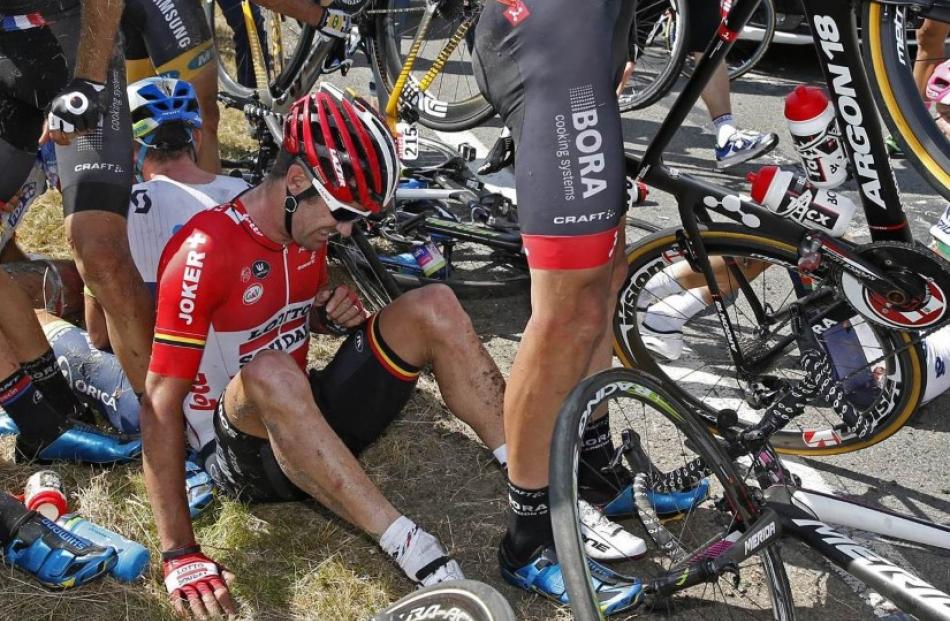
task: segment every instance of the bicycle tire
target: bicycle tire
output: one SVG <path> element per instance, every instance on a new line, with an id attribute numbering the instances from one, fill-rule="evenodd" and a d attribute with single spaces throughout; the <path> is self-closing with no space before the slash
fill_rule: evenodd
<path id="1" fill-rule="evenodd" d="M 372 618 L 371 621 L 409 621 L 415 619 L 457 619 L 461 621 L 516 621 L 516 617 L 510 605 L 499 592 L 487 584 L 473 580 L 460 580 L 428 586 L 405 596 Z"/>
<path id="2" fill-rule="evenodd" d="M 477 88 L 471 63 L 471 55 L 466 50 L 467 42 L 463 41 L 450 58 L 449 62 L 458 67 L 455 85 L 464 84 L 464 92 L 449 99 L 440 99 L 443 90 L 435 88 L 446 80 L 444 69 L 437 81 L 427 91 L 427 98 L 436 105 L 426 105 L 419 112 L 419 122 L 430 129 L 453 132 L 467 130 L 479 126 L 494 115 L 494 109 Z M 384 109 L 405 60 L 402 43 L 411 44 L 416 30 L 413 8 L 425 4 L 425 0 L 384 0 L 378 3 L 382 10 L 374 17 L 374 32 L 369 45 L 370 57 L 378 83 L 377 92 L 380 102 L 379 109 Z M 448 36 L 455 32 L 460 20 L 456 5 L 462 0 L 449 0 L 445 13 L 441 9 L 433 19 L 429 37 Z M 416 61 L 412 74 L 417 81 L 425 72 L 432 62 L 420 56 Z M 469 32 L 473 33 L 474 25 Z"/>
<path id="3" fill-rule="evenodd" d="M 349 238 L 338 237 L 328 240 L 328 256 L 336 260 L 341 266 L 361 295 L 364 306 L 372 312 L 377 312 L 393 301 L 402 291 L 393 279 L 391 274 L 382 264 L 363 233 L 361 224 L 355 224 Z"/>
<path id="4" fill-rule="evenodd" d="M 919 94 L 912 75 L 912 60 L 906 34 L 908 21 L 907 7 L 867 1 L 862 6 L 861 22 L 863 26 L 862 43 L 865 64 L 878 109 L 889 131 L 901 146 L 907 159 L 932 187 L 946 199 L 950 199 L 950 142 L 941 132 Z"/>
<path id="5" fill-rule="evenodd" d="M 768 50 L 774 37 L 776 24 L 776 15 L 774 0 L 760 0 L 759 5 L 750 17 L 749 21 L 728 53 L 725 60 L 730 81 L 735 80 L 752 70 Z M 696 66 L 688 55 L 683 70 L 684 76 L 691 77 Z"/>
<path id="6" fill-rule="evenodd" d="M 316 29 L 311 26 L 292 19 L 258 5 L 255 5 L 263 25 L 264 34 L 262 43 L 269 51 L 270 65 L 267 69 L 271 74 L 266 88 L 275 93 L 282 93 L 289 88 L 310 51 L 316 34 Z M 212 37 L 219 60 L 219 87 L 222 92 L 244 99 L 254 98 L 258 90 L 265 88 L 260 85 L 249 86 L 240 84 L 237 74 L 234 53 L 233 34 L 215 0 L 206 0 L 204 11 L 212 30 Z M 267 33 L 276 32 L 276 27 L 287 41 L 276 41 L 274 37 L 268 37 Z"/>
<path id="7" fill-rule="evenodd" d="M 688 2 L 681 0 L 644 0 L 638 4 L 635 15 L 634 30 L 637 38 L 638 56 L 636 67 L 617 98 L 621 113 L 646 108 L 668 94 L 680 75 L 687 56 L 686 37 L 680 35 L 687 32 L 688 12 Z"/>
<path id="8" fill-rule="evenodd" d="M 688 332 L 697 344 L 692 354 L 674 362 L 661 362 L 645 344 L 640 333 L 638 316 L 654 302 L 643 290 L 651 278 L 666 267 L 683 259 L 683 251 L 674 228 L 653 234 L 627 249 L 629 276 L 621 291 L 614 323 L 615 350 L 624 366 L 641 368 L 677 386 L 677 390 L 700 399 L 716 399 L 714 407 L 735 409 L 740 414 L 740 424 L 753 424 L 760 416 L 748 402 L 746 392 L 753 384 L 740 379 L 728 352 L 728 343 L 715 314 L 705 320 L 683 325 L 684 340 Z M 771 442 L 781 453 L 812 456 L 848 453 L 877 443 L 896 433 L 916 411 L 924 392 L 926 367 L 923 355 L 908 333 L 893 331 L 850 316 L 855 334 L 860 334 L 860 349 L 853 353 L 873 360 L 879 352 L 887 357 L 871 370 L 874 384 L 866 388 L 874 399 L 859 409 L 873 412 L 878 422 L 871 436 L 861 440 L 854 436 L 844 437 L 833 431 L 840 418 L 821 404 L 808 406 L 806 415 L 772 437 Z M 784 242 L 755 234 L 740 226 L 715 223 L 700 232 L 710 257 L 754 258 L 770 264 L 779 284 L 768 285 L 764 275 L 752 281 L 767 304 L 777 299 L 783 304 L 798 298 L 789 285 L 797 258 L 797 247 Z M 758 334 L 764 328 L 750 318 L 748 328 L 737 327 L 742 344 L 765 347 L 771 334 L 781 339 L 781 325 Z M 743 292 L 727 310 L 736 325 L 749 318 L 747 293 Z M 779 371 L 791 380 L 800 376 L 794 354 L 788 354 L 785 364 Z M 813 274 L 819 283 L 824 275 L 830 285 L 834 282 L 832 267 L 822 268 Z M 776 371 L 774 367 L 763 370 L 763 379 Z M 814 328 L 817 333 L 829 326 L 825 323 Z M 720 358 L 712 365 L 700 352 L 710 360 Z"/>
<path id="9" fill-rule="evenodd" d="M 708 478 L 710 493 L 679 517 L 684 523 L 676 532 L 696 552 L 709 550 L 739 523 L 752 524 L 758 515 L 758 507 L 741 476 L 714 438 L 691 413 L 692 409 L 657 382 L 642 372 L 630 369 L 608 369 L 585 379 L 568 394 L 560 411 L 552 440 L 550 459 L 550 492 L 552 523 L 557 552 L 574 616 L 580 621 L 597 621 L 603 618 L 591 589 L 588 564 L 578 518 L 579 483 L 577 474 L 584 464 L 581 454 L 586 426 L 593 412 L 607 410 L 613 436 L 619 431 L 617 423 L 631 424 L 625 412 L 643 407 L 644 414 L 633 424 L 670 464 L 699 456 L 712 474 Z M 794 611 L 791 589 L 778 548 L 773 544 L 758 554 L 762 566 L 761 580 L 745 581 L 749 590 L 740 595 L 758 607 L 770 606 L 774 619 L 793 619 Z M 727 596 L 721 583 L 717 581 L 683 592 L 686 596 L 705 598 L 721 593 L 726 611 L 713 609 L 707 600 L 687 612 L 691 618 L 708 610 L 712 618 L 732 618 L 731 610 L 740 605 L 731 599 L 739 596 L 731 593 Z M 638 575 L 657 570 L 664 572 L 678 566 L 661 547 L 647 552 L 648 559 L 635 565 Z M 697 531 L 705 525 L 718 530 L 716 519 L 708 516 L 725 514 L 717 506 L 730 507 L 731 519 L 714 540 Z M 742 565 L 742 573 L 755 572 L 754 559 Z M 724 499 L 720 506 L 713 502 L 713 496 Z"/>

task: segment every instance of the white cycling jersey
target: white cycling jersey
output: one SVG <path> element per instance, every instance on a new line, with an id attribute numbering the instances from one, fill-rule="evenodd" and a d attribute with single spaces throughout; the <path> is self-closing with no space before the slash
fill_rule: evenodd
<path id="1" fill-rule="evenodd" d="M 157 174 L 151 180 L 133 185 L 128 216 L 128 229 L 129 243 L 135 264 L 143 279 L 150 289 L 154 288 L 159 260 L 167 242 L 192 216 L 201 211 L 228 202 L 250 186 L 242 178 L 219 175 L 211 182 L 206 184 L 185 184 Z"/>

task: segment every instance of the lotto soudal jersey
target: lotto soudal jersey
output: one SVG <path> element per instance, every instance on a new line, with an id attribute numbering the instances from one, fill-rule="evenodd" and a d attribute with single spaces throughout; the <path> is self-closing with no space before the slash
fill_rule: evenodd
<path id="1" fill-rule="evenodd" d="M 261 350 L 273 349 L 289 353 L 301 368 L 305 368 L 309 339 L 308 317 L 315 294 L 326 280 L 326 247 L 312 252 L 294 244 L 283 246 L 266 238 L 248 216 L 239 198 L 230 203 L 199 213 L 171 238 L 162 255 L 159 267 L 157 314 L 150 371 L 165 376 L 195 380 L 184 402 L 188 439 L 193 448 L 199 449 L 213 438 L 212 414 L 218 398 L 231 378 Z"/>
<path id="2" fill-rule="evenodd" d="M 129 243 L 135 265 L 147 285 L 152 289 L 157 280 L 158 265 L 163 249 L 170 238 L 196 213 L 228 202 L 249 187 L 243 179 L 221 175 L 216 176 L 209 184 L 185 184 L 161 175 L 155 175 L 151 180 L 134 185 L 132 189 L 127 221 Z"/>

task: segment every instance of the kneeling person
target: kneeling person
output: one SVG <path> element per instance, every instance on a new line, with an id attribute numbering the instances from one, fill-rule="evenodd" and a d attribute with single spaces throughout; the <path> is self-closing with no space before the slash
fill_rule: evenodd
<path id="1" fill-rule="evenodd" d="M 453 294 L 443 286 L 426 287 L 406 294 L 372 317 L 347 287 L 326 287 L 326 240 L 335 231 L 348 236 L 354 220 L 377 211 L 392 199 L 399 174 L 395 146 L 382 121 L 363 103 L 324 83 L 318 92 L 295 103 L 285 121 L 283 147 L 273 170 L 261 185 L 226 204 L 196 215 L 168 243 L 159 266 L 158 307 L 154 346 L 142 412 L 146 480 L 162 546 L 167 586 L 179 609 L 186 598 L 194 602 L 199 591 L 209 612 L 234 609 L 220 567 L 197 547 L 184 497 L 182 425 L 187 420 L 188 442 L 200 452 L 217 485 L 231 496 L 248 501 L 282 501 L 312 497 L 374 537 L 411 580 L 425 585 L 462 577 L 462 572 L 439 542 L 394 508 L 368 478 L 355 457 L 379 436 L 409 398 L 421 369 L 431 364 L 449 410 L 471 426 L 496 456 L 504 450 L 501 411 L 504 382 Z M 351 333 L 323 371 L 304 373 L 310 329 Z M 201 564 L 203 572 L 185 571 Z"/>

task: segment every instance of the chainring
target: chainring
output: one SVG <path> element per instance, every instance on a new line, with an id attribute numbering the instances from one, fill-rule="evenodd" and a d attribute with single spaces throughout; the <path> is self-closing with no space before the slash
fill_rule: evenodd
<path id="1" fill-rule="evenodd" d="M 924 293 L 916 299 L 900 304 L 891 302 L 884 296 L 870 290 L 859 280 L 846 271 L 840 271 L 837 278 L 839 287 L 844 297 L 857 313 L 872 323 L 892 329 L 907 331 L 916 331 L 937 329 L 950 321 L 950 262 L 918 243 L 883 241 L 869 244 L 856 248 L 857 254 L 899 283 L 918 288 Z"/>

